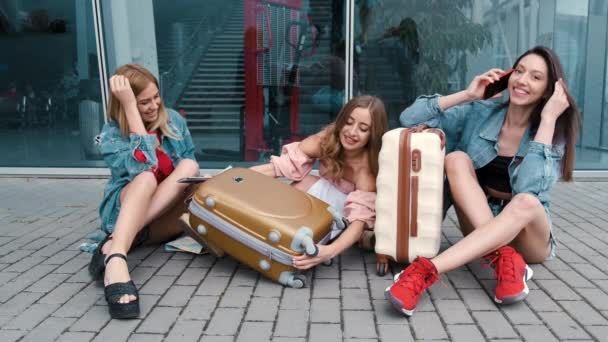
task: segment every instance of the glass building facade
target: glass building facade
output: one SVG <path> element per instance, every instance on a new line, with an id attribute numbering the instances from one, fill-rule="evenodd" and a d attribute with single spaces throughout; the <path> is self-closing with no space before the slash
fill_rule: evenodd
<path id="1" fill-rule="evenodd" d="M 159 77 L 164 104 L 179 111 L 187 120 L 196 148 L 196 155 L 202 169 L 218 169 L 230 165 L 250 165 L 265 161 L 285 143 L 313 134 L 332 121 L 347 98 L 360 94 L 373 94 L 382 98 L 387 105 L 391 127 L 397 127 L 399 113 L 420 94 L 447 93 L 463 90 L 474 76 L 496 66 L 508 70 L 519 54 L 540 43 L 555 49 L 564 66 L 568 83 L 584 116 L 575 169 L 608 171 L 608 48 L 608 0 L 419 0 L 90 0 L 0 0 L 0 152 L 0 168 L 14 167 L 103 168 L 104 164 L 93 142 L 103 123 L 108 79 L 119 65 L 132 62 L 142 64 Z"/>

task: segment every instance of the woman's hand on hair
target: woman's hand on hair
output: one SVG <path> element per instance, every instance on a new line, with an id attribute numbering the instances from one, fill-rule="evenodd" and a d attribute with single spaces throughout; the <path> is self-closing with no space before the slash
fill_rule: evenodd
<path id="1" fill-rule="evenodd" d="M 465 91 L 469 101 L 482 100 L 484 94 L 486 86 L 494 82 L 499 80 L 499 76 L 504 72 L 502 69 L 494 68 L 482 74 L 476 76 L 471 82 Z"/>
<path id="2" fill-rule="evenodd" d="M 566 86 L 562 78 L 555 82 L 554 92 L 545 105 L 541 113 L 541 120 L 545 121 L 549 120 L 554 123 L 565 110 L 570 107 L 570 104 L 566 92 Z"/>
<path id="3" fill-rule="evenodd" d="M 122 75 L 113 75 L 110 80 L 110 89 L 112 93 L 120 102 L 123 107 L 126 107 L 131 104 L 136 104 L 136 99 L 130 84 L 129 79 Z"/>

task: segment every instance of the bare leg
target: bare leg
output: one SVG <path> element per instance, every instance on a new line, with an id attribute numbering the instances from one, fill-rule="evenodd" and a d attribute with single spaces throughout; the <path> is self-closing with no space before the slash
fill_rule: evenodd
<path id="1" fill-rule="evenodd" d="M 468 235 L 471 231 L 493 219 L 493 214 L 489 206 L 485 195 L 477 179 L 471 159 L 466 153 L 458 151 L 447 155 L 445 159 L 445 170 L 449 181 L 450 189 L 456 211 L 458 215 L 460 225 L 464 235 Z"/>
<path id="2" fill-rule="evenodd" d="M 541 262 L 547 256 L 550 250 L 549 243 L 550 225 L 544 208 L 535 196 L 528 194 L 517 194 L 498 216 L 477 228 L 464 238 L 432 260 L 437 269 L 438 273 L 443 273 L 461 266 L 502 246 L 512 243 L 514 247 L 524 258 L 528 263 Z"/>
<path id="3" fill-rule="evenodd" d="M 185 159 L 180 162 L 170 176 L 157 186 L 155 176 L 150 172 L 144 172 L 134 178 L 121 192 L 121 207 L 112 240 L 104 245 L 104 254 L 108 255 L 116 253 L 127 254 L 138 232 L 145 225 L 150 223 L 172 207 L 175 207 L 176 200 L 184 198 L 184 191 L 188 185 L 176 182 L 177 179 L 198 174 L 198 165 L 194 160 Z M 126 262 L 119 258 L 112 258 L 107 265 L 104 280 L 106 285 L 118 282 L 127 282 L 130 278 Z M 151 229 L 151 239 L 156 241 L 169 236 L 175 236 L 175 232 L 171 231 L 163 232 L 164 226 L 153 226 L 158 228 Z M 125 303 L 136 298 L 124 296 L 119 301 Z"/>

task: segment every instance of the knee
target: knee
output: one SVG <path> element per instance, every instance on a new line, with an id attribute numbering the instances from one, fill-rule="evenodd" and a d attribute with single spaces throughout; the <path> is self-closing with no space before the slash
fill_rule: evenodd
<path id="1" fill-rule="evenodd" d="M 138 185 L 152 190 L 156 189 L 157 185 L 157 181 L 155 176 L 153 172 L 149 171 L 144 171 L 139 174 L 133 179 L 132 183 L 134 183 L 138 184 Z"/>
<path id="2" fill-rule="evenodd" d="M 464 170 L 471 170 L 473 166 L 471 158 L 464 152 L 460 151 L 456 151 L 448 154 L 445 158 L 444 165 L 446 174 L 455 174 Z"/>
<path id="3" fill-rule="evenodd" d="M 544 209 L 541 203 L 536 196 L 528 193 L 521 193 L 514 196 L 510 204 L 516 212 L 520 215 L 532 215 L 538 211 Z"/>
<path id="4" fill-rule="evenodd" d="M 200 172 L 198 163 L 195 161 L 191 159 L 182 159 L 178 164 L 176 169 L 178 169 L 182 171 L 185 176 L 198 176 Z"/>

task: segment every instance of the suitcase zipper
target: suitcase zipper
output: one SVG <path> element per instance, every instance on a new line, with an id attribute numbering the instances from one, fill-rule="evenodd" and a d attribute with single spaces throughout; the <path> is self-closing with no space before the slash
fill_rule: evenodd
<path id="1" fill-rule="evenodd" d="M 272 261 L 273 260 L 285 265 L 292 265 L 293 259 L 291 255 L 271 246 L 264 242 L 252 237 L 235 226 L 219 217 L 212 212 L 202 207 L 194 201 L 191 201 L 188 209 L 196 216 L 203 220 L 231 238 L 267 257 Z"/>

